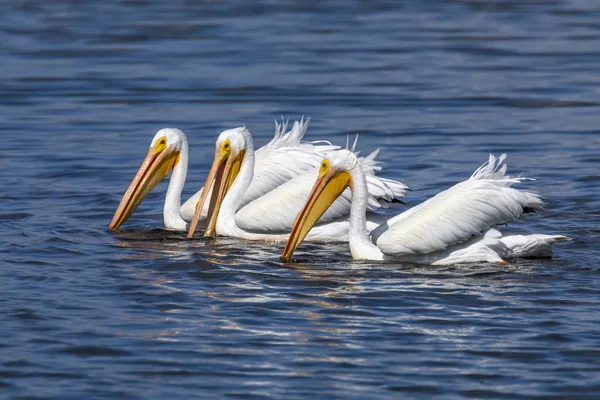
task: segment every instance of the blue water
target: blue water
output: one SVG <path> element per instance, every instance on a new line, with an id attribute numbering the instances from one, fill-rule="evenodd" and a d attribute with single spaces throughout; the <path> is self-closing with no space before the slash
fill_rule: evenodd
<path id="1" fill-rule="evenodd" d="M 3 2 L 0 6 L 0 198 L 0 398 L 330 398 L 365 399 L 404 398 L 600 398 L 600 4 L 595 0 L 347 2 L 216 2 L 194 7 L 189 1 L 107 1 L 101 2 Z M 163 230 L 161 211 L 167 183 L 160 184 L 118 234 L 107 229 L 118 202 L 142 160 L 154 133 L 162 127 L 177 127 L 187 132 L 192 158 L 184 198 L 200 188 L 211 163 L 215 137 L 221 130 L 246 124 L 260 146 L 273 135 L 273 119 L 312 117 L 307 140 L 326 139 L 344 145 L 348 134 L 359 133 L 359 147 L 365 152 L 380 147 L 384 176 L 399 179 L 413 187 L 407 201 L 412 206 L 467 176 L 492 153 L 508 153 L 509 171 L 537 178 L 527 185 L 546 196 L 546 212 L 509 226 L 514 232 L 564 233 L 575 240 L 556 248 L 552 259 L 514 261 L 505 266 L 484 264 L 438 268 L 353 262 L 345 245 L 302 245 L 295 255 L 299 263 L 285 266 L 278 259 L 283 246 L 221 238 L 210 242 Z"/>

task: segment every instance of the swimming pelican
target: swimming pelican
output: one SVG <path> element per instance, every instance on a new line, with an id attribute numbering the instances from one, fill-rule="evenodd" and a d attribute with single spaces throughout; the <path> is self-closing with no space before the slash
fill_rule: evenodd
<path id="1" fill-rule="evenodd" d="M 438 265 L 484 261 L 506 263 L 505 259 L 533 256 L 546 256 L 551 254 L 551 244 L 571 239 L 564 236 L 535 234 L 502 236 L 493 226 L 506 223 L 522 216 L 524 212 L 541 210 L 542 200 L 538 194 L 513 188 L 513 184 L 521 182 L 527 178 L 506 176 L 505 154 L 498 158 L 491 155 L 488 161 L 475 171 L 469 179 L 459 183 L 428 200 L 392 218 L 369 234 L 365 223 L 366 199 L 366 180 L 358 159 L 353 153 L 348 151 L 338 153 L 322 162 L 318 177 L 304 207 L 297 217 L 281 258 L 287 262 L 319 217 L 347 186 L 352 190 L 349 242 L 352 258 L 358 260 L 397 260 L 415 263 Z"/>
<path id="2" fill-rule="evenodd" d="M 118 229 L 131 215 L 155 186 L 172 171 L 172 175 L 165 199 L 163 214 L 165 227 L 174 230 L 183 230 L 187 229 L 187 223 L 182 217 L 180 212 L 181 204 L 181 195 L 187 174 L 188 162 L 188 145 L 186 136 L 181 130 L 170 128 L 165 128 L 156 133 L 151 143 L 148 153 L 123 197 L 109 226 L 110 229 Z"/>
<path id="3" fill-rule="evenodd" d="M 205 189 L 213 189 L 204 233 L 204 237 L 212 237 L 216 234 L 248 239 L 285 241 L 292 227 L 295 216 L 301 208 L 318 173 L 318 167 L 324 155 L 341 150 L 337 146 L 307 143 L 287 149 L 283 154 L 273 150 L 274 159 L 264 160 L 269 163 L 269 167 L 262 167 L 267 174 L 270 170 L 270 166 L 277 166 L 296 170 L 295 160 L 313 161 L 315 167 L 301 173 L 264 195 L 242 207 L 241 200 L 247 191 L 255 186 L 255 155 L 252 137 L 247 128 L 237 128 L 222 132 L 216 141 L 214 161 L 204 186 Z M 376 151 L 361 162 L 366 183 L 365 201 L 370 210 L 385 206 L 406 194 L 407 186 L 399 182 L 374 176 L 378 168 L 374 160 Z M 334 240 L 339 241 L 347 241 L 348 223 L 348 215 L 350 211 L 350 193 L 348 192 L 331 205 L 308 239 L 318 241 Z M 382 223 L 384 217 L 378 214 L 368 213 L 367 222 L 372 229 Z M 187 237 L 192 237 L 199 218 L 193 218 Z M 203 193 L 198 204 L 198 210 L 202 209 L 208 196 Z"/>
<path id="4" fill-rule="evenodd" d="M 109 226 L 110 229 L 118 229 L 132 214 L 154 187 L 172 171 L 172 174 L 165 199 L 163 214 L 165 227 L 171 230 L 186 231 L 193 216 L 199 199 L 202 193 L 202 188 L 181 206 L 181 196 L 187 173 L 188 163 L 188 142 L 184 133 L 179 129 L 165 128 L 157 132 L 152 141 L 147 155 L 122 199 Z M 294 148 L 304 146 L 300 142 L 308 127 L 309 119 L 294 123 L 292 129 L 286 133 L 287 123 L 278 124 L 275 120 L 275 136 L 268 144 L 256 151 L 256 168 L 252 186 L 245 194 L 239 205 L 245 205 L 288 180 L 319 163 L 322 155 L 316 159 L 290 159 L 294 154 Z M 207 204 L 202 210 L 200 217 L 205 218 L 208 208 Z M 335 148 L 335 146 L 325 146 L 322 148 Z M 212 192 L 209 188 L 207 196 Z M 272 160 L 278 161 L 273 165 Z"/>

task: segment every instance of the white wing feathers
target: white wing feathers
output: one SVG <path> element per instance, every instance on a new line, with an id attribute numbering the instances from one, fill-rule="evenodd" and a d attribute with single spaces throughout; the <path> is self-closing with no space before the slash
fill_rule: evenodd
<path id="1" fill-rule="evenodd" d="M 548 257 L 552 255 L 552 245 L 558 242 L 570 241 L 570 238 L 562 235 L 532 234 L 527 235 L 510 235 L 502 237 L 498 242 L 502 245 L 500 249 L 495 250 L 505 259 L 528 257 Z"/>
<path id="2" fill-rule="evenodd" d="M 340 148 L 327 142 L 300 143 L 307 130 L 310 119 L 299 121 L 295 121 L 290 131 L 286 131 L 288 125 L 287 121 L 280 124 L 275 120 L 275 133 L 273 139 L 263 147 L 255 151 L 255 165 L 252 183 L 243 196 L 242 207 L 272 190 L 287 181 L 320 164 L 326 152 Z M 186 221 L 192 221 L 196 205 L 201 195 L 202 188 L 185 202 L 179 211 L 182 218 Z M 201 214 L 202 218 L 206 217 L 209 202 L 206 202 Z M 208 192 L 209 199 L 212 191 Z"/>
<path id="3" fill-rule="evenodd" d="M 365 173 L 368 187 L 368 191 L 370 195 L 368 201 L 368 210 L 373 210 L 379 208 L 388 208 L 394 199 L 406 196 L 408 190 L 410 190 L 408 186 L 401 182 L 385 178 L 377 177 L 376 172 L 381 170 L 380 162 L 376 161 L 375 159 L 379 152 L 378 148 L 366 157 L 358 159 L 362 163 L 362 168 Z M 356 145 L 356 140 L 353 147 L 353 149 Z"/>
<path id="4" fill-rule="evenodd" d="M 318 175 L 318 168 L 316 167 L 286 182 L 265 195 L 241 208 L 235 215 L 235 222 L 241 228 L 248 231 L 273 233 L 278 232 L 289 232 L 293 225 L 295 218 L 306 202 Z M 406 194 L 407 186 L 399 182 L 387 179 L 383 179 L 375 176 L 374 159 L 378 152 L 374 152 L 365 159 L 360 159 L 363 170 L 367 176 L 367 182 L 369 193 L 368 209 L 373 210 L 381 207 L 383 203 L 391 201 Z M 348 188 L 328 209 L 319 220 L 319 223 L 325 223 L 341 218 L 346 218 L 349 214 L 351 206 L 351 192 Z M 368 158 L 370 162 L 363 162 Z"/>
<path id="5" fill-rule="evenodd" d="M 498 158 L 490 155 L 489 161 L 476 170 L 469 179 L 458 184 L 411 209 L 389 220 L 383 233 L 375 232 L 373 236 L 376 243 L 383 253 L 393 255 L 427 254 L 433 251 L 440 251 L 452 245 L 466 241 L 475 235 L 479 235 L 492 226 L 505 223 L 522 216 L 524 209 L 541 210 L 542 200 L 538 194 L 513 188 L 511 186 L 528 178 L 506 176 L 505 154 Z"/>
<path id="6" fill-rule="evenodd" d="M 327 142 L 306 143 L 301 141 L 308 128 L 309 119 L 299 121 L 295 121 L 290 131 L 286 133 L 287 123 L 279 124 L 275 121 L 275 134 L 273 139 L 266 145 L 255 152 L 255 162 L 253 179 L 251 184 L 244 194 L 243 206 L 269 192 L 287 181 L 320 164 L 326 152 L 340 148 Z"/>
<path id="7" fill-rule="evenodd" d="M 256 150 L 256 154 L 268 151 L 272 148 L 291 147 L 296 147 L 300 145 L 302 139 L 306 133 L 310 120 L 310 118 L 305 119 L 303 118 L 299 121 L 294 121 L 291 130 L 286 133 L 288 125 L 288 121 L 282 121 L 280 125 L 276 120 L 274 121 L 275 127 L 275 132 L 272 140 L 260 149 Z"/>

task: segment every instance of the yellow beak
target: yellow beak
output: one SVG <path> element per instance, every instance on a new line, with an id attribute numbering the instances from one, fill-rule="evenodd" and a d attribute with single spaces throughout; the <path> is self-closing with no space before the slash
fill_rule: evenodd
<path id="1" fill-rule="evenodd" d="M 195 232 L 211 185 L 214 185 L 205 222 L 204 237 L 214 237 L 216 224 L 220 208 L 223 200 L 229 189 L 238 175 L 240 167 L 246 151 L 242 150 L 235 156 L 230 153 L 217 152 L 207 178 L 200 198 L 196 206 L 195 213 L 190 225 L 187 237 L 192 238 Z"/>
<path id="2" fill-rule="evenodd" d="M 352 188 L 352 178 L 349 172 L 345 171 L 338 171 L 331 167 L 326 173 L 320 176 L 315 183 L 306 204 L 297 216 L 294 223 L 291 233 L 281 257 L 282 262 L 289 262 L 293 253 L 319 219 L 331 205 L 343 192 L 348 187 Z"/>
<path id="3" fill-rule="evenodd" d="M 152 189 L 163 179 L 166 177 L 179 161 L 179 152 L 169 148 L 159 148 L 155 146 L 150 148 L 148 153 L 124 195 L 119 205 L 109 226 L 110 229 L 117 230 L 133 213 Z"/>

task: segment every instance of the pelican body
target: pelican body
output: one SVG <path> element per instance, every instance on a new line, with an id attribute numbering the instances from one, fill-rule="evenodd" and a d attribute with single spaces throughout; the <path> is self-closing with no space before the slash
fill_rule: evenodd
<path id="1" fill-rule="evenodd" d="M 506 176 L 505 154 L 498 158 L 490 155 L 488 162 L 475 171 L 469 179 L 459 183 L 428 200 L 388 220 L 369 234 L 365 221 L 366 201 L 366 181 L 358 159 L 352 152 L 348 151 L 323 160 L 318 177 L 304 207 L 296 217 L 292 231 L 281 257 L 283 261 L 289 262 L 293 253 L 328 206 L 348 187 L 352 190 L 352 204 L 350 213 L 349 244 L 353 260 L 402 261 L 423 264 L 440 265 L 475 262 L 491 262 L 506 263 L 508 259 L 519 257 L 550 256 L 552 244 L 570 239 L 561 235 L 516 235 L 504 236 L 492 227 L 521 217 L 526 211 L 538 211 L 542 209 L 542 200 L 538 194 L 513 188 L 513 184 L 522 182 L 527 178 Z"/>
<path id="2" fill-rule="evenodd" d="M 208 198 L 208 189 L 212 189 L 204 233 L 205 238 L 217 235 L 229 236 L 253 240 L 266 240 L 285 241 L 292 227 L 295 216 L 302 207 L 304 200 L 310 191 L 321 161 L 325 155 L 337 152 L 341 149 L 326 142 L 300 143 L 301 135 L 295 135 L 298 140 L 293 142 L 293 146 L 275 144 L 267 149 L 271 156 L 263 161 L 262 169 L 265 174 L 274 173 L 281 169 L 295 172 L 295 176 L 244 206 L 241 202 L 246 192 L 255 186 L 256 174 L 255 152 L 251 133 L 245 128 L 237 128 L 222 132 L 216 142 L 214 161 L 203 189 L 205 190 L 198 203 L 196 217 L 198 217 Z M 307 239 L 314 241 L 346 241 L 348 233 L 348 216 L 350 209 L 350 192 L 332 203 L 322 219 L 320 224 L 314 227 Z M 399 182 L 376 177 L 375 152 L 365 159 L 362 164 L 367 184 L 366 198 L 370 210 L 379 208 L 406 194 L 407 186 Z M 366 221 L 372 229 L 382 223 L 382 216 L 369 213 Z M 187 237 L 193 236 L 199 218 L 194 218 Z M 302 124 L 295 125 L 290 134 L 303 129 Z"/>

